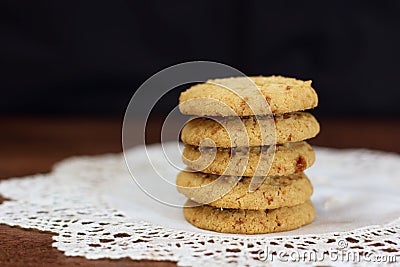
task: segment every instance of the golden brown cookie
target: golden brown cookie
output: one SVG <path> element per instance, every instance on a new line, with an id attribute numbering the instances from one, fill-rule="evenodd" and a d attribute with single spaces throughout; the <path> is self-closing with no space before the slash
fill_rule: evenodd
<path id="1" fill-rule="evenodd" d="M 289 206 L 294 206 L 303 203 L 312 196 L 313 188 L 308 178 L 304 173 L 300 173 L 286 176 L 264 177 L 264 182 L 253 192 L 249 192 L 249 188 L 252 177 L 221 176 L 196 172 L 183 171 L 178 174 L 176 182 L 178 191 L 191 200 L 200 203 L 220 208 L 244 209 L 257 210 L 274 209 Z"/>
<path id="2" fill-rule="evenodd" d="M 184 114 L 204 116 L 245 116 L 287 113 L 309 109 L 316 107 L 318 103 L 318 97 L 311 85 L 311 81 L 305 81 L 279 76 L 264 77 L 260 76 L 258 77 L 238 77 L 210 80 L 205 83 L 198 84 L 193 86 L 180 94 L 180 111 Z M 265 107 L 267 102 L 269 107 Z"/>
<path id="3" fill-rule="evenodd" d="M 229 149 L 223 148 L 198 147 L 186 145 L 182 157 L 183 162 L 190 168 L 197 171 L 219 175 L 238 176 L 281 176 L 301 172 L 311 166 L 315 160 L 315 155 L 310 145 L 304 141 L 299 142 L 288 143 L 277 145 L 273 156 L 271 155 L 272 147 L 250 147 L 252 148 L 241 147 Z"/>
<path id="4" fill-rule="evenodd" d="M 214 118 L 216 119 L 206 118 L 197 118 L 189 121 L 183 128 L 181 134 L 181 138 L 184 143 L 195 146 L 201 146 L 203 141 L 208 138 L 214 142 L 214 146 L 224 148 L 242 146 L 260 146 L 276 144 L 282 144 L 288 142 L 296 142 L 308 139 L 314 137 L 318 134 L 320 129 L 319 124 L 315 117 L 309 113 L 303 112 L 296 112 L 287 114 L 277 115 L 273 118 L 267 116 L 257 117 L 253 116 L 240 118 L 228 117 Z"/>
<path id="5" fill-rule="evenodd" d="M 276 209 L 264 210 L 225 209 L 216 208 L 207 205 L 194 207 L 184 207 L 184 215 L 187 221 L 196 227 L 217 232 L 244 234 L 259 234 L 277 232 L 291 230 L 307 224 L 311 223 L 315 217 L 315 211 L 311 201 L 307 200 L 305 203 L 290 207 L 285 207 Z"/>

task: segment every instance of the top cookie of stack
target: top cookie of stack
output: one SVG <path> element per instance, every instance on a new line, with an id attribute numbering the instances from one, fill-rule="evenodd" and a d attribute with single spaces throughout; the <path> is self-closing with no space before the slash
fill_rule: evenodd
<path id="1" fill-rule="evenodd" d="M 252 97 L 255 84 L 265 99 L 269 103 L 271 114 L 282 114 L 314 108 L 318 105 L 318 98 L 316 93 L 311 86 L 311 81 L 303 81 L 292 78 L 277 76 L 264 77 L 260 76 L 258 77 L 238 77 L 210 80 L 205 83 L 198 84 L 181 93 L 179 100 L 181 113 L 189 115 L 208 116 L 237 116 L 241 117 L 245 116 L 266 115 L 263 110 L 259 111 L 258 107 L 263 104 L 259 102 L 250 107 L 246 101 L 251 100 L 241 98 L 244 96 Z M 233 113 L 221 108 L 219 103 L 223 103 L 232 109 Z M 200 105 L 202 100 L 208 105 Z M 210 98 L 216 100 L 215 102 L 209 102 Z M 250 91 L 250 95 L 246 93 Z M 192 102 L 194 99 L 198 100 Z"/>

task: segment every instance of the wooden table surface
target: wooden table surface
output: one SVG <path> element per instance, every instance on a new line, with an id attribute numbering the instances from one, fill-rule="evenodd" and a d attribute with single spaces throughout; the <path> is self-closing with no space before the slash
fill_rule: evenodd
<path id="1" fill-rule="evenodd" d="M 0 179 L 50 171 L 53 164 L 60 160 L 73 155 L 92 155 L 110 152 L 121 152 L 121 118 L 98 118 L 14 117 L 0 117 L 1 130 L 0 135 Z M 87 260 L 81 257 L 65 257 L 61 251 L 51 247 L 52 239 L 52 233 L 40 232 L 36 230 L 27 230 L 0 224 L 0 266 L 66 266 L 70 265 L 91 266 L 177 266 L 172 262 L 133 261 L 128 259 L 114 260 Z M 400 119 L 362 119 L 358 118 L 334 119 L 320 119 L 322 131 L 318 137 L 309 142 L 316 145 L 344 148 L 362 147 L 390 151 L 400 153 L 400 143 L 397 139 L 400 135 Z M 157 130 L 160 126 L 159 122 L 154 122 L 151 126 L 154 130 L 153 135 L 149 137 L 149 142 L 158 141 Z M 0 202 L 4 200 L 0 196 Z"/>

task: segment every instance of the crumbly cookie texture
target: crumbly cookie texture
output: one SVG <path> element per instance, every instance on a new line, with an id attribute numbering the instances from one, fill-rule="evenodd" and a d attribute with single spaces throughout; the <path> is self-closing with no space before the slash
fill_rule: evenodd
<path id="1" fill-rule="evenodd" d="M 184 195 L 189 199 L 199 203 L 206 204 L 210 206 L 221 208 L 258 210 L 273 209 L 290 206 L 294 206 L 303 203 L 310 198 L 313 192 L 313 188 L 308 178 L 303 172 L 296 174 L 286 176 L 264 177 L 264 182 L 253 192 L 249 192 L 249 187 L 253 177 L 221 176 L 196 172 L 183 171 L 178 174 L 176 182 L 178 191 Z"/>
<path id="2" fill-rule="evenodd" d="M 236 176 L 282 176 L 302 172 L 313 164 L 315 160 L 315 155 L 311 146 L 305 141 L 289 143 L 281 145 L 277 145 L 273 156 L 273 150 L 274 146 L 266 147 L 250 147 L 252 148 L 241 147 L 229 149 L 223 148 L 198 147 L 186 145 L 182 155 L 183 162 L 190 168 L 194 170 L 206 173 L 221 175 Z"/>
<path id="3" fill-rule="evenodd" d="M 236 77 L 210 80 L 205 83 L 198 84 L 193 86 L 181 93 L 179 100 L 180 104 L 180 111 L 184 114 L 204 116 L 245 116 L 275 114 L 282 114 L 314 108 L 318 105 L 318 97 L 311 85 L 311 81 L 305 81 L 279 76 L 264 77 L 260 76 L 258 77 Z"/>
<path id="4" fill-rule="evenodd" d="M 197 118 L 190 120 L 183 128 L 181 134 L 181 138 L 184 143 L 195 146 L 201 146 L 206 139 L 211 139 L 213 143 L 210 143 L 210 146 L 222 147 L 225 148 L 243 146 L 260 146 L 302 141 L 314 137 L 319 133 L 320 127 L 318 122 L 312 114 L 305 112 L 295 112 L 287 114 L 277 115 L 273 117 L 267 116 L 258 117 L 254 116 L 245 117 L 241 118 L 237 117 Z"/>
<path id="5" fill-rule="evenodd" d="M 184 215 L 187 221 L 196 227 L 217 232 L 244 234 L 259 234 L 277 232 L 291 230 L 307 224 L 311 223 L 315 217 L 315 211 L 313 205 L 309 199 L 305 203 L 290 207 L 285 207 L 276 209 L 264 210 L 227 209 L 222 209 L 209 206 L 185 207 L 184 210 Z"/>

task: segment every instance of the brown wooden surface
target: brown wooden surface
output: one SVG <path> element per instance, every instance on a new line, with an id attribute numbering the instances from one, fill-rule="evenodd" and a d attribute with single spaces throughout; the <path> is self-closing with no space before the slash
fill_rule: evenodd
<path id="1" fill-rule="evenodd" d="M 109 152 L 121 152 L 121 129 L 122 119 L 104 118 L 60 118 L 26 117 L 0 117 L 1 130 L 0 135 L 0 179 L 50 171 L 53 164 L 62 159 L 74 155 L 91 155 Z M 132 261 L 128 259 L 114 260 L 89 260 L 79 257 L 67 257 L 56 249 L 51 247 L 51 239 L 52 233 L 45 233 L 34 230 L 25 230 L 0 224 L 0 266 L 65 266 L 69 265 L 92 266 L 176 266 L 171 262 Z M 400 153 L 400 143 L 397 139 L 400 135 L 400 120 L 390 119 L 320 119 L 322 130 L 319 136 L 310 143 L 317 145 L 345 148 L 350 147 L 363 147 L 396 152 Z M 156 129 L 150 136 L 150 142 L 158 140 Z M 152 128 L 159 129 L 159 123 L 153 123 Z"/>

